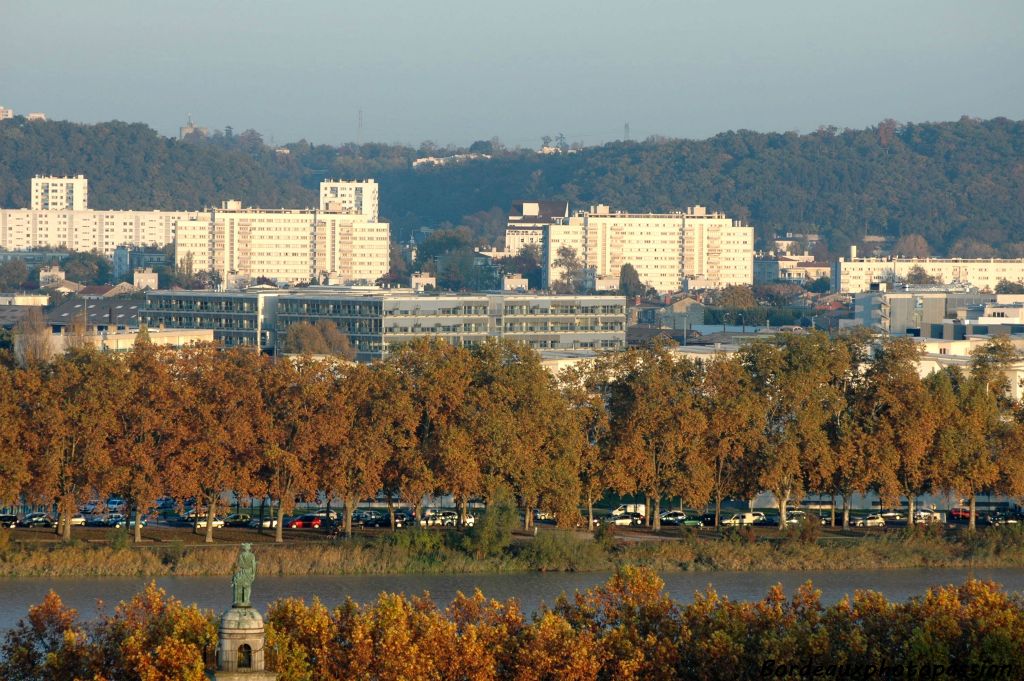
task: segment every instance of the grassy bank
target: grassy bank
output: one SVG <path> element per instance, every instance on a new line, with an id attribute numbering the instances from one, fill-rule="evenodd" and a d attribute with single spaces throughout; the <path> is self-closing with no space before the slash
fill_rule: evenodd
<path id="1" fill-rule="evenodd" d="M 257 545 L 261 575 L 399 574 L 404 573 L 483 573 L 537 571 L 586 571 L 609 570 L 628 565 L 647 566 L 660 571 L 871 569 L 929 567 L 1024 568 L 1024 531 L 1017 527 L 994 528 L 972 535 L 966 533 L 944 534 L 939 528 L 922 528 L 864 536 L 807 536 L 795 531 L 780 536 L 740 532 L 712 535 L 693 532 L 655 536 L 637 533 L 597 535 L 547 530 L 486 551 L 471 547 L 461 535 L 451 532 L 404 531 L 348 540 Z M 0 577 L 213 576 L 230 574 L 238 548 L 236 544 L 188 545 L 178 542 L 134 546 L 124 543 L 5 543 L 0 539 Z"/>

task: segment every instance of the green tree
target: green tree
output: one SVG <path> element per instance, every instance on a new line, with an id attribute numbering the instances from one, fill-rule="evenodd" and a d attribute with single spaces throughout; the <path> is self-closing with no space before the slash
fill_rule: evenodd
<path id="1" fill-rule="evenodd" d="M 582 259 L 572 247 L 562 245 L 557 252 L 557 257 L 551 265 L 551 269 L 559 272 L 558 280 L 548 283 L 551 289 L 560 294 L 573 294 L 585 292 L 586 284 L 586 267 Z"/>
<path id="2" fill-rule="evenodd" d="M 28 277 L 28 269 L 25 261 L 19 258 L 14 258 L 0 262 L 0 291 L 13 291 L 22 288 Z"/>
<path id="3" fill-rule="evenodd" d="M 906 283 L 918 285 L 934 285 L 943 283 L 937 277 L 930 275 L 919 265 L 914 265 L 908 272 L 904 279 Z"/>
<path id="4" fill-rule="evenodd" d="M 645 295 L 647 291 L 647 287 L 642 283 L 636 270 L 630 263 L 626 263 L 620 268 L 619 281 L 619 292 L 623 295 L 630 299 L 640 296 L 641 297 Z"/>

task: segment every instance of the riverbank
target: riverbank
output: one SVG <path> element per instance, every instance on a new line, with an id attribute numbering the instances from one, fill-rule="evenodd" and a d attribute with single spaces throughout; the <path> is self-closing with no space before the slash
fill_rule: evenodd
<path id="1" fill-rule="evenodd" d="M 471 574 L 540 571 L 605 571 L 628 565 L 647 566 L 660 572 L 920 568 L 1024 568 L 1024 531 L 1015 527 L 990 528 L 972 535 L 962 532 L 947 533 L 938 528 L 921 527 L 883 533 L 814 535 L 732 532 L 723 534 L 690 532 L 653 534 L 629 531 L 595 537 L 588 534 L 544 529 L 535 537 L 517 537 L 510 545 L 483 552 L 468 548 L 463 537 L 456 532 L 412 531 L 388 532 L 345 540 L 258 544 L 256 548 L 263 574 L 286 576 L 376 574 Z M 137 546 L 121 541 L 106 543 L 10 542 L 0 549 L 0 577 L 119 577 L 220 576 L 229 575 L 238 546 L 233 542 L 212 545 L 186 544 L 178 540 Z"/>

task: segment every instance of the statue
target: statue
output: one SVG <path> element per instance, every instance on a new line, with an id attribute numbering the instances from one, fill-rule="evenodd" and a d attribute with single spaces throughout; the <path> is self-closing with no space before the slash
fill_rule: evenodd
<path id="1" fill-rule="evenodd" d="M 251 589 L 256 573 L 256 559 L 251 550 L 251 544 L 243 542 L 241 552 L 238 557 L 232 579 L 233 601 L 233 608 L 244 608 L 251 607 Z"/>

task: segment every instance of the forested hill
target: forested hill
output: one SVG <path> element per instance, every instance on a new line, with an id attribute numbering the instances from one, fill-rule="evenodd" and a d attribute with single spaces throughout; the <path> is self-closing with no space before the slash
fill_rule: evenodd
<path id="1" fill-rule="evenodd" d="M 515 199 L 568 199 L 576 209 L 600 202 L 625 211 L 668 211 L 699 203 L 751 222 L 762 236 L 791 230 L 822 233 L 837 253 L 866 234 L 895 235 L 922 234 L 937 255 L 956 245 L 963 255 L 1024 254 L 1024 121 L 963 119 L 949 123 L 903 124 L 888 121 L 864 130 L 822 129 L 812 134 L 727 132 L 706 140 L 651 139 L 643 142 L 618 142 L 561 154 L 544 155 L 477 142 L 474 149 L 492 152 L 492 159 L 412 169 L 415 157 L 455 152 L 376 144 L 333 146 L 293 143 L 286 154 L 264 145 L 257 132 L 219 133 L 205 140 L 168 140 L 142 124 L 108 123 L 86 126 L 64 122 L 28 123 L 18 118 L 0 123 L 0 204 L 7 207 L 27 205 L 31 175 L 85 173 L 90 179 L 90 204 L 98 208 L 195 208 L 232 198 L 266 207 L 315 205 L 317 184 L 323 177 L 376 178 L 381 186 L 381 214 L 393 224 L 395 238 L 405 239 L 414 227 L 467 224 L 487 240 L 500 236 L 503 216 Z"/>

